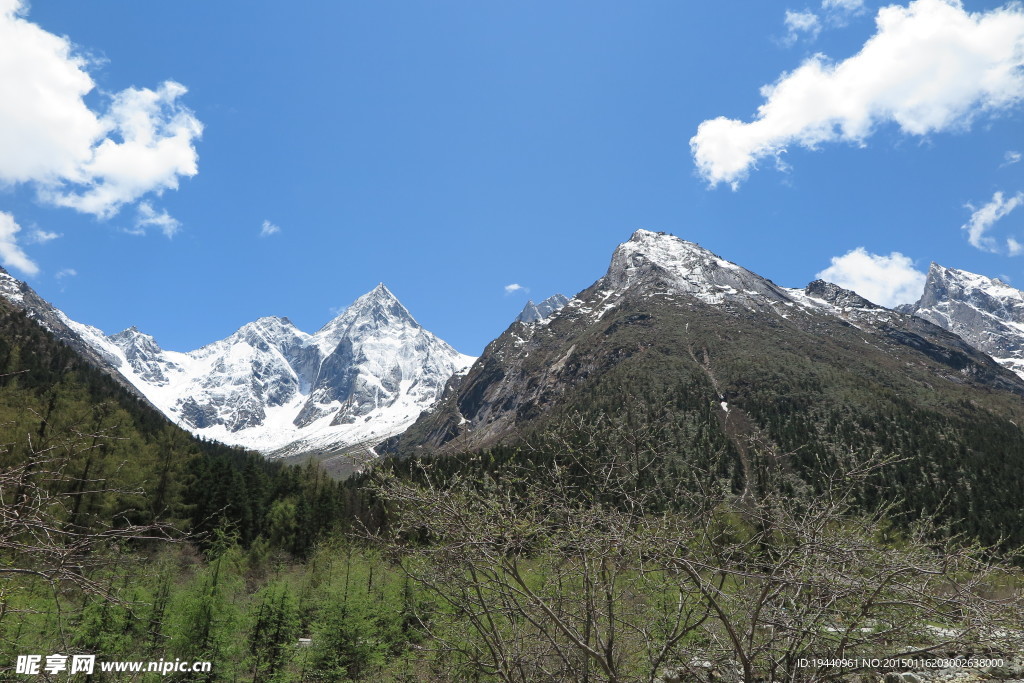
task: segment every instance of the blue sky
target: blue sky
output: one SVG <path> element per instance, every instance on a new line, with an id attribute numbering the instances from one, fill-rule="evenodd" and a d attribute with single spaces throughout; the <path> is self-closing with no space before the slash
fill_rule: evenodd
<path id="1" fill-rule="evenodd" d="M 261 315 L 285 315 L 310 333 L 382 280 L 426 327 L 466 353 L 479 354 L 531 298 L 577 293 L 603 274 L 613 249 L 637 228 L 671 231 L 786 286 L 802 286 L 822 272 L 884 304 L 911 297 L 930 261 L 1024 284 L 1024 162 L 1023 10 L 993 2 L 825 0 L 803 2 L 553 1 L 505 3 L 448 0 L 292 3 L 248 1 L 145 3 L 134 0 L 0 2 L 0 261 L 75 319 L 112 333 L 134 324 L 171 350 L 188 350 L 218 339 Z"/>

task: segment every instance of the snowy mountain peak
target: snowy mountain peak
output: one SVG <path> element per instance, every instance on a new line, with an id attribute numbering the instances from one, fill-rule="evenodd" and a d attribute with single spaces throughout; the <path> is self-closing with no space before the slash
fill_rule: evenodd
<path id="1" fill-rule="evenodd" d="M 357 299 L 351 306 L 368 306 L 373 305 L 389 307 L 395 304 L 401 305 L 396 296 L 381 282 L 371 290 Z"/>
<path id="2" fill-rule="evenodd" d="M 654 232 L 642 229 L 634 232 L 628 241 L 619 245 L 614 253 L 608 275 L 628 280 L 654 267 L 676 272 L 689 271 L 695 266 L 706 263 L 719 263 L 722 267 L 734 266 L 694 243 L 686 241 L 664 232 Z"/>
<path id="3" fill-rule="evenodd" d="M 753 306 L 788 301 L 789 297 L 778 287 L 769 281 L 695 244 L 666 233 L 637 230 L 630 239 L 615 250 L 607 273 L 604 278 L 605 287 L 619 292 L 641 285 L 660 291 L 688 294 L 710 304 L 733 302 L 746 306 Z"/>
<path id="4" fill-rule="evenodd" d="M 449 378 L 465 371 L 475 359 L 462 354 L 421 327 L 383 283 L 361 297 L 314 336 L 299 329 L 286 317 L 266 316 L 245 324 L 226 338 L 186 353 L 163 350 L 153 337 L 133 326 L 111 335 L 72 320 L 40 298 L 27 286 L 0 269 L 0 294 L 126 386 L 132 388 L 171 419 L 197 435 L 270 453 L 338 452 L 353 448 L 365 454 L 378 442 L 403 430 L 436 401 Z"/>
<path id="5" fill-rule="evenodd" d="M 290 349 L 307 342 L 310 335 L 299 330 L 286 318 L 274 316 L 265 316 L 244 325 L 226 339 L 210 344 L 190 353 L 191 356 L 200 357 L 220 354 L 225 347 L 243 344 L 262 350 L 276 349 L 283 354 Z"/>
<path id="6" fill-rule="evenodd" d="M 537 305 L 530 299 L 517 317 L 515 322 L 530 323 L 545 319 L 569 303 L 569 299 L 558 292 Z"/>
<path id="7" fill-rule="evenodd" d="M 1015 314 L 1010 310 L 1024 303 L 1024 293 L 996 278 L 992 278 L 962 270 L 946 267 L 933 262 L 930 266 L 923 295 L 917 306 L 928 307 L 951 297 L 963 300 L 973 300 L 977 305 L 988 306 L 998 301 L 1002 304 L 996 308 L 1008 308 L 1004 313 L 1011 317 Z"/>
<path id="8" fill-rule="evenodd" d="M 357 320 L 361 318 L 370 320 L 378 326 L 391 325 L 396 323 L 419 327 L 418 323 L 404 306 L 384 284 L 380 284 L 368 293 L 357 299 L 349 309 L 353 314 L 353 319 Z"/>
<path id="9" fill-rule="evenodd" d="M 19 305 L 24 303 L 24 295 L 26 288 L 26 284 L 12 276 L 5 270 L 0 267 L 0 295 Z"/>
<path id="10" fill-rule="evenodd" d="M 122 331 L 105 337 L 105 341 L 113 345 L 120 353 L 133 373 L 146 382 L 156 386 L 165 386 L 169 381 L 168 374 L 174 367 L 173 363 L 168 362 L 163 351 L 152 336 L 141 332 L 134 325 Z M 94 341 L 98 351 L 106 351 L 109 355 L 116 356 L 118 351 L 111 352 L 110 348 L 103 349 Z"/>
<path id="11" fill-rule="evenodd" d="M 957 334 L 970 344 L 990 355 L 1002 364 L 1024 378 L 1024 292 L 1010 286 L 998 279 L 932 263 L 929 269 L 924 290 L 918 302 L 901 308 Z"/>
<path id="12" fill-rule="evenodd" d="M 436 400 L 447 381 L 454 373 L 463 371 L 474 361 L 422 328 L 388 288 L 379 283 L 313 336 L 297 328 L 287 317 L 267 316 L 243 325 L 229 337 L 187 353 L 162 351 L 152 338 L 133 328 L 101 339 L 110 355 L 116 356 L 126 377 L 168 416 L 199 435 L 268 452 L 301 452 L 343 449 L 356 444 L 373 444 L 403 429 Z"/>
<path id="13" fill-rule="evenodd" d="M 152 336 L 141 332 L 137 327 L 133 325 L 120 332 L 106 336 L 107 338 L 119 346 L 141 343 L 151 344 L 159 350 L 159 347 Z"/>

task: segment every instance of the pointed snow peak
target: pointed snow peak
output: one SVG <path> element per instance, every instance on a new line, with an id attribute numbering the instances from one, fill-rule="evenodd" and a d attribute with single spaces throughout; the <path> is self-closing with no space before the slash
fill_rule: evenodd
<path id="1" fill-rule="evenodd" d="M 543 317 L 540 313 L 534 301 L 531 298 L 525 305 L 516 319 L 516 322 L 527 323 L 531 323 L 541 319 Z"/>
<path id="2" fill-rule="evenodd" d="M 373 321 L 376 325 L 389 325 L 398 322 L 419 327 L 415 320 L 408 311 L 388 288 L 381 283 L 371 291 L 357 299 L 339 318 L 347 318 L 351 312 L 354 319 L 361 319 L 365 322 Z"/>
<path id="3" fill-rule="evenodd" d="M 569 303 L 569 299 L 557 292 L 537 305 L 530 299 L 516 318 L 516 322 L 529 323 L 535 322 L 549 317 Z"/>
<path id="4" fill-rule="evenodd" d="M 153 337 L 140 331 L 135 324 L 117 333 L 108 335 L 107 338 L 117 343 L 130 340 L 142 338 L 148 339 L 152 341 Z"/>
<path id="5" fill-rule="evenodd" d="M 998 279 L 931 263 L 922 297 L 914 304 L 903 309 L 958 335 L 970 344 L 990 355 L 1004 366 L 1024 377 L 1024 293 Z"/>
<path id="6" fill-rule="evenodd" d="M 397 298 L 386 286 L 383 282 L 381 282 L 367 293 L 357 298 L 349 308 L 350 309 L 357 306 L 364 307 L 376 304 L 388 305 L 399 302 Z"/>
<path id="7" fill-rule="evenodd" d="M 374 289 L 358 298 L 347 308 L 313 335 L 325 353 L 329 353 L 343 337 L 357 335 L 364 335 L 377 331 L 394 328 L 408 328 L 421 329 L 419 324 L 389 289 L 381 282 Z"/>
<path id="8" fill-rule="evenodd" d="M 105 337 L 126 352 L 133 348 L 141 348 L 153 353 L 161 353 L 161 349 L 153 337 L 140 331 L 137 327 L 133 325 L 120 332 Z"/>
<path id="9" fill-rule="evenodd" d="M 943 266 L 933 262 L 930 266 L 923 294 L 917 304 L 917 308 L 930 308 L 946 300 L 952 299 L 964 301 L 973 301 L 977 306 L 994 300 L 1017 306 L 1024 304 L 1024 292 L 1005 283 L 999 279 Z"/>

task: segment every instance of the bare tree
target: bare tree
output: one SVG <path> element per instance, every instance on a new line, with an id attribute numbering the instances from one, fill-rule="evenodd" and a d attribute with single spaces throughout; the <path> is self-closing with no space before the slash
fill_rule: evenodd
<path id="1" fill-rule="evenodd" d="M 652 541 L 661 564 L 698 590 L 715 615 L 703 631 L 707 640 L 700 656 L 720 664 L 735 663 L 744 681 L 821 681 L 842 678 L 873 660 L 911 660 L 942 652 L 961 654 L 994 649 L 1006 654 L 1019 652 L 1024 642 L 1024 602 L 1020 593 L 1020 572 L 995 560 L 991 549 L 943 535 L 930 517 L 895 530 L 892 526 L 894 504 L 868 513 L 855 508 L 854 492 L 888 461 L 870 456 L 862 463 L 823 474 L 815 495 L 784 494 L 775 486 L 721 507 L 718 513 L 701 518 L 682 515 L 675 522 L 685 524 L 687 534 L 669 532 Z M 835 667 L 836 659 L 858 663 Z"/>
<path id="2" fill-rule="evenodd" d="M 759 443 L 759 482 L 736 495 L 705 472 L 692 472 L 690 490 L 680 490 L 670 510 L 643 485 L 645 471 L 664 455 L 650 435 L 624 431 L 614 420 L 577 424 L 573 441 L 563 440 L 557 457 L 547 464 L 512 464 L 496 477 L 440 479 L 424 464 L 417 483 L 390 477 L 378 484 L 393 521 L 387 541 L 407 572 L 437 603 L 436 609 L 419 615 L 449 673 L 457 663 L 477 677 L 507 681 L 566 680 L 595 681 L 707 680 L 710 675 L 748 681 L 825 681 L 849 674 L 858 667 L 829 667 L 828 659 L 910 658 L 936 652 L 969 652 L 984 647 L 1015 653 L 1024 646 L 1019 573 L 993 560 L 985 548 L 941 538 L 938 528 L 927 519 L 884 537 L 893 510 L 859 511 L 855 494 L 887 460 L 874 454 L 849 459 L 810 489 L 785 473 L 785 459 Z"/>
<path id="3" fill-rule="evenodd" d="M 45 438 L 45 446 L 36 447 L 31 434 L 13 462 L 0 469 L 0 577 L 42 581 L 52 589 L 54 610 L 61 612 L 61 596 L 73 589 L 78 594 L 94 595 L 119 603 L 109 584 L 96 579 L 99 569 L 119 561 L 119 553 L 125 544 L 156 540 L 170 541 L 182 536 L 172 525 L 157 522 L 144 524 L 133 523 L 130 518 L 133 511 L 123 510 L 108 518 L 86 512 L 89 501 L 108 496 L 121 497 L 143 493 L 109 484 L 110 477 L 89 476 L 87 467 L 82 472 L 80 461 L 113 437 L 100 433 L 71 432 Z M 0 594 L 0 622 L 13 611 Z"/>

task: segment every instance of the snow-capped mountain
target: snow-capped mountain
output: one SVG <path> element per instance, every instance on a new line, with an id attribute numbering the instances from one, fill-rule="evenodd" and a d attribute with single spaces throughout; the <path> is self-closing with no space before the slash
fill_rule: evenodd
<path id="1" fill-rule="evenodd" d="M 277 455 L 340 451 L 357 444 L 368 447 L 405 429 L 437 399 L 449 378 L 469 367 L 474 358 L 462 354 L 420 326 L 394 295 L 381 283 L 314 334 L 301 331 L 286 318 L 264 317 L 245 325 L 225 339 L 186 353 L 163 350 L 154 338 L 133 327 L 109 336 L 95 328 L 74 321 L 39 297 L 25 284 L 2 272 L 0 276 L 0 294 L 26 311 L 46 328 L 138 392 L 173 421 L 200 436 Z"/>
<path id="2" fill-rule="evenodd" d="M 548 420 L 575 410 L 585 411 L 596 396 L 617 396 L 606 405 L 617 406 L 646 395 L 670 379 L 685 387 L 697 377 L 707 378 L 699 390 L 723 417 L 750 425 L 737 411 L 761 411 L 766 396 L 778 391 L 780 402 L 795 400 L 784 387 L 799 394 L 848 381 L 854 393 L 884 375 L 889 385 L 954 394 L 963 386 L 986 387 L 1015 396 L 1024 396 L 1024 382 L 955 335 L 921 318 L 877 306 L 853 292 L 819 280 L 802 289 L 784 288 L 691 242 L 663 233 L 639 230 L 615 250 L 606 274 L 555 312 L 535 322 L 516 321 L 488 347 L 459 383 L 451 383 L 436 407 L 386 448 L 409 455 L 419 449 L 472 450 L 542 432 Z M 784 367 L 783 375 L 759 382 L 752 378 Z M 756 429 L 743 438 L 757 438 Z M 826 390 L 821 400 L 831 402 Z"/>
<path id="3" fill-rule="evenodd" d="M 924 291 L 918 302 L 901 308 L 957 334 L 973 346 L 987 353 L 1003 365 L 1024 377 L 1024 292 L 992 278 L 931 263 Z"/>
<path id="4" fill-rule="evenodd" d="M 589 313 L 599 320 L 616 307 L 618 301 L 631 292 L 642 291 L 648 296 L 666 297 L 672 300 L 691 299 L 714 306 L 770 313 L 786 319 L 794 308 L 814 314 L 825 314 L 858 325 L 890 322 L 892 311 L 876 305 L 853 292 L 820 280 L 811 283 L 804 289 L 783 287 L 696 244 L 663 232 L 636 230 L 628 241 L 619 245 L 613 254 L 607 273 L 585 292 L 596 291 L 595 301 L 584 301 L 579 295 L 565 304 L 564 312 L 577 308 Z"/>

